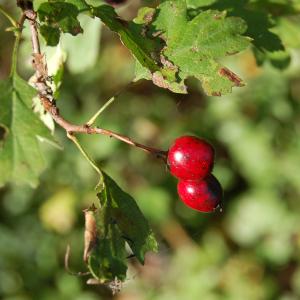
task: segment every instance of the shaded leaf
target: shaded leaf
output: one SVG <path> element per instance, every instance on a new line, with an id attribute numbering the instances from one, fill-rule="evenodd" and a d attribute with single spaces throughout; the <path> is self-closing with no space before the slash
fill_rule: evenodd
<path id="1" fill-rule="evenodd" d="M 89 6 L 85 0 L 54 0 L 56 1 L 50 0 L 34 0 L 33 3 L 35 12 L 36 11 L 37 11 L 43 3 L 52 2 L 62 2 L 66 3 L 71 4 L 77 7 L 78 10 L 84 10 L 89 9 Z"/>
<path id="2" fill-rule="evenodd" d="M 89 255 L 88 266 L 94 277 L 101 282 L 105 282 L 113 280 L 117 278 L 123 281 L 126 277 L 127 266 L 125 242 L 127 242 L 135 255 L 140 262 L 144 264 L 144 259 L 146 251 L 157 251 L 158 246 L 152 231 L 147 221 L 138 207 L 134 199 L 120 188 L 107 174 L 103 173 L 104 183 L 98 195 L 100 202 L 100 208 L 93 212 L 95 218 L 97 222 L 97 235 L 96 242 Z"/>
<path id="3" fill-rule="evenodd" d="M 41 23 L 41 33 L 46 41 L 47 45 L 54 46 L 58 43 L 61 32 L 76 35 L 83 32 L 77 17 L 81 10 L 90 8 L 82 1 L 71 1 L 69 0 L 67 1 L 45 2 L 40 5 L 37 11 L 39 19 Z"/>
<path id="4" fill-rule="evenodd" d="M 119 229 L 116 224 L 113 224 L 110 220 L 106 220 L 108 215 L 103 208 L 100 212 L 100 218 L 103 220 L 97 223 L 100 224 L 96 244 L 92 250 L 89 257 L 88 264 L 89 269 L 94 277 L 101 282 L 105 282 L 113 280 L 117 278 L 121 280 L 125 280 L 126 276 L 127 267 L 126 258 L 126 254 L 125 241 L 122 237 Z M 97 217 L 99 220 L 99 215 Z"/>
<path id="5" fill-rule="evenodd" d="M 7 80 L 0 81 L 0 127 L 2 132 L 1 136 L 0 151 L 0 186 L 10 181 L 21 183 L 28 183 L 33 186 L 36 186 L 38 182 L 38 177 L 45 166 L 44 158 L 40 150 L 39 140 L 43 140 L 54 141 L 49 131 L 32 111 L 32 98 L 36 95 L 36 91 L 17 75 L 15 74 Z"/>
<path id="6" fill-rule="evenodd" d="M 77 9 L 81 11 L 88 10 L 90 7 L 86 2 L 85 0 L 66 0 L 62 1 L 73 5 L 77 7 Z"/>
<path id="7" fill-rule="evenodd" d="M 59 28 L 54 28 L 50 26 L 46 25 L 41 25 L 40 28 L 40 32 L 41 34 L 45 39 L 48 46 L 56 46 L 59 42 L 60 36 L 60 32 Z"/>
<path id="8" fill-rule="evenodd" d="M 264 1 L 263 5 L 266 9 L 262 9 L 262 3 L 258 1 L 253 1 L 245 0 L 241 1 L 227 0 L 215 0 L 213 4 L 206 7 L 211 9 L 226 10 L 230 16 L 241 17 L 247 24 L 247 30 L 245 34 L 253 39 L 253 48 L 258 64 L 261 64 L 265 61 L 269 61 L 276 67 L 281 69 L 286 67 L 289 65 L 290 57 L 283 44 L 280 36 L 273 31 L 276 29 L 276 18 L 278 18 L 278 12 L 282 10 L 275 9 L 276 5 L 270 1 Z M 274 10 L 274 17 L 269 13 L 273 10 L 267 8 L 271 5 Z"/>
<path id="9" fill-rule="evenodd" d="M 284 69 L 288 67 L 290 63 L 291 59 L 291 58 L 288 52 L 286 51 L 285 51 L 263 52 L 258 50 L 259 49 L 254 48 L 253 51 L 258 65 L 261 65 L 267 61 L 269 61 L 272 65 L 273 66 L 278 69 Z"/>
<path id="10" fill-rule="evenodd" d="M 107 175 L 105 175 L 106 196 L 106 200 L 111 206 L 111 216 L 113 220 L 115 220 L 123 236 L 126 240 L 135 255 L 141 263 L 144 263 L 144 259 L 146 251 L 157 251 L 157 243 L 153 233 L 146 219 L 140 210 L 135 201 L 130 195 L 125 192 Z M 99 197 L 102 204 L 104 203 L 103 198 Z"/>

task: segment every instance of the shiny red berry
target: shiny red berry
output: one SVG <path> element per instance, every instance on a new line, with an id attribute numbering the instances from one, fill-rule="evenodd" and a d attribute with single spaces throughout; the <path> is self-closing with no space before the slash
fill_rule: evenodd
<path id="1" fill-rule="evenodd" d="M 179 179 L 194 180 L 203 178 L 211 172 L 213 166 L 214 156 L 214 150 L 212 146 L 206 141 L 197 137 L 191 136 L 183 136 L 178 138 L 177 138 L 169 149 L 168 154 L 168 163 L 171 174 Z"/>
<path id="2" fill-rule="evenodd" d="M 203 212 L 212 212 L 221 204 L 222 198 L 223 193 L 222 188 L 219 182 L 213 175 L 208 175 L 204 180 L 191 181 L 183 180 L 179 181 L 177 187 L 180 198 L 187 206 L 198 211 Z"/>

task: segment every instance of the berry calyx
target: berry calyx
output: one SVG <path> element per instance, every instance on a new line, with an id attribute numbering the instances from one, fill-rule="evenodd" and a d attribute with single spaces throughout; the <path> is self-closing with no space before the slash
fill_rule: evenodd
<path id="1" fill-rule="evenodd" d="M 182 201 L 189 207 L 195 210 L 202 212 L 211 212 L 215 210 L 221 203 L 223 194 L 222 188 L 218 180 L 211 174 L 202 180 L 191 181 L 183 180 L 179 181 L 177 187 L 178 193 Z"/>
<path id="2" fill-rule="evenodd" d="M 176 139 L 173 143 L 168 152 L 168 163 L 171 174 L 176 177 L 180 179 L 189 180 L 199 180 L 203 178 L 208 175 L 211 171 L 213 167 L 214 157 L 214 150 L 212 146 L 206 141 L 197 137 L 191 136 L 183 136 Z"/>

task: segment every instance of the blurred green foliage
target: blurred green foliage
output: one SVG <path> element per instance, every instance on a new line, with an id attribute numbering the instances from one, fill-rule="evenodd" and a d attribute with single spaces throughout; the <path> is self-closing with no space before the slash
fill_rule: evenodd
<path id="1" fill-rule="evenodd" d="M 66 65 L 58 104 L 64 116 L 75 123 L 83 123 L 110 97 L 125 87 L 120 95 L 98 120 L 99 125 L 119 132 L 146 144 L 166 149 L 173 139 L 182 134 L 195 134 L 208 139 L 214 144 L 217 155 L 214 173 L 220 179 L 225 191 L 225 204 L 222 212 L 211 214 L 200 214 L 187 208 L 179 201 L 176 191 L 176 180 L 169 175 L 165 166 L 159 161 L 138 150 L 107 137 L 97 136 L 81 136 L 80 139 L 94 159 L 127 191 L 134 196 L 141 209 L 148 218 L 160 242 L 160 251 L 156 254 L 148 253 L 144 267 L 139 266 L 134 259 L 130 259 L 130 270 L 123 289 L 116 299 L 156 299 L 254 300 L 265 299 L 296 300 L 300 298 L 300 60 L 300 32 L 294 24 L 299 24 L 299 16 L 282 17 L 277 32 L 283 31 L 282 38 L 291 56 L 290 66 L 284 70 L 277 69 L 268 62 L 258 67 L 250 49 L 225 62 L 242 76 L 247 85 L 222 98 L 204 96 L 197 81 L 190 79 L 190 94 L 176 96 L 145 81 L 126 87 L 134 75 L 134 61 L 115 35 L 103 28 L 100 41 L 99 25 L 87 25 L 96 29 L 94 36 L 78 45 L 75 38 L 65 38 L 61 47 L 70 55 Z M 85 270 L 82 262 L 84 217 L 81 211 L 95 201 L 94 187 L 97 181 L 97 175 L 58 127 L 55 137 L 64 148 L 63 152 L 45 144 L 43 150 L 48 160 L 48 167 L 42 175 L 40 184 L 36 190 L 27 186 L 11 185 L 0 189 L 0 298 L 6 300 L 63 300 L 67 299 L 78 300 L 111 299 L 110 293 L 105 286 L 87 286 L 84 279 L 71 276 L 64 270 L 64 254 L 68 242 L 72 248 L 70 264 L 75 271 Z M 4 30 L 8 25 L 1 17 L 0 28 L 0 78 L 5 78 L 9 72 L 12 35 Z M 27 79 L 31 74 L 29 40 L 25 33 L 20 53 L 19 70 Z M 131 1 L 126 7 L 120 8 L 120 13 L 128 18 L 133 18 L 141 2 Z M 1 0 L 14 14 L 13 2 Z M 148 6 L 152 1 L 144 1 Z"/>

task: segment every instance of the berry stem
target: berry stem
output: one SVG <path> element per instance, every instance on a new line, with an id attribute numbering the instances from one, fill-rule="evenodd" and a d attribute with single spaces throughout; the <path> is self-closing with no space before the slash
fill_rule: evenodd
<path id="1" fill-rule="evenodd" d="M 71 140 L 72 140 L 74 144 L 75 144 L 81 153 L 86 159 L 94 169 L 99 175 L 101 179 L 103 179 L 103 175 L 101 171 L 98 167 L 94 160 L 91 158 L 81 145 L 77 139 L 73 134 L 69 133 L 67 133 L 67 137 Z"/>

